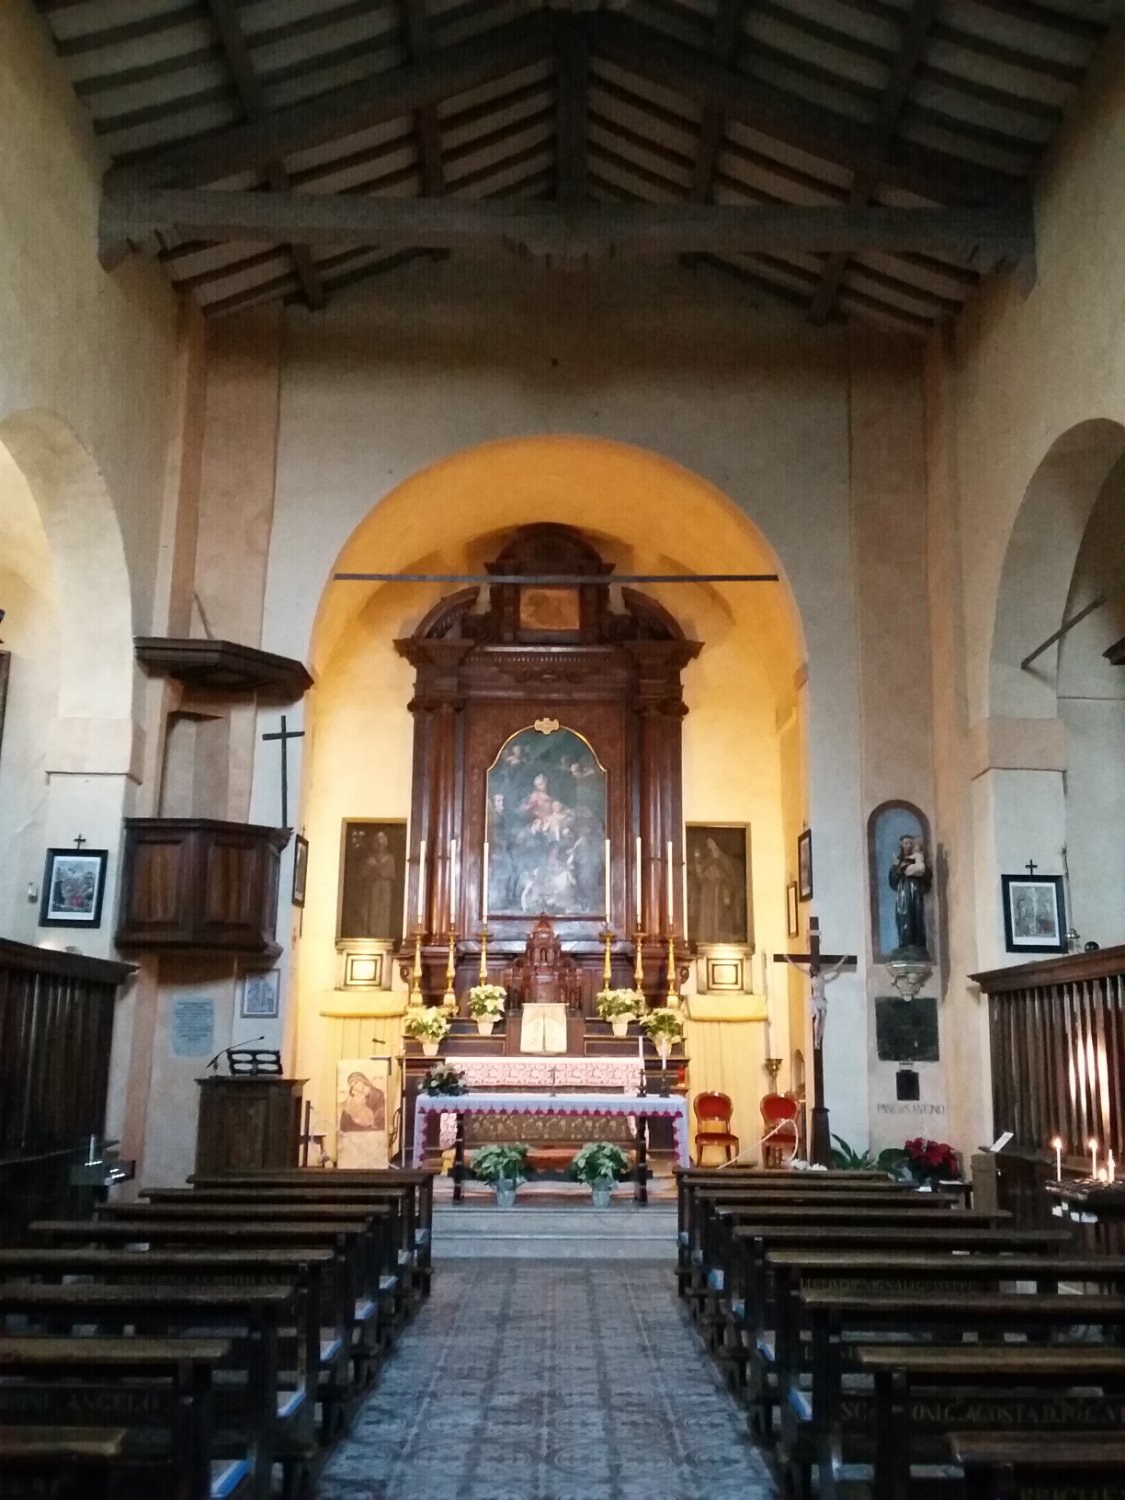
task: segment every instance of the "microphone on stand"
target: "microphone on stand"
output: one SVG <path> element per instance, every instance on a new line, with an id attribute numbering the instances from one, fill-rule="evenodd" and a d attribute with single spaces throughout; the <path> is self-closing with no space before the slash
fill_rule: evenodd
<path id="1" fill-rule="evenodd" d="M 225 1056 L 229 1058 L 230 1054 L 234 1051 L 260 1041 L 266 1041 L 266 1036 L 262 1035 L 233 1044 L 217 1052 L 207 1065 L 207 1068 L 213 1071 L 217 1071 L 217 1064 L 220 1058 Z"/>

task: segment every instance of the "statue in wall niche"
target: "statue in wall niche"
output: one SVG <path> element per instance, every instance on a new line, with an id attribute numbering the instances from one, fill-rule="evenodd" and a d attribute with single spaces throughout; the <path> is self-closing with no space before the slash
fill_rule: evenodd
<path id="1" fill-rule="evenodd" d="M 888 872 L 888 883 L 895 892 L 895 917 L 898 945 L 893 958 L 924 958 L 929 956 L 926 929 L 925 899 L 932 883 L 932 872 L 927 863 L 922 841 L 909 833 L 899 838 L 899 850 Z"/>

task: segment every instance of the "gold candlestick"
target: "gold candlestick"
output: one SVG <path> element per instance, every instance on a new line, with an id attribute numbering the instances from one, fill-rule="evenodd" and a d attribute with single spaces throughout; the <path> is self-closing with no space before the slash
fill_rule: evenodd
<path id="1" fill-rule="evenodd" d="M 457 1002 L 454 988 L 455 974 L 455 955 L 456 935 L 455 930 L 451 927 L 448 937 L 448 952 L 446 972 L 446 988 L 443 998 L 443 1009 L 447 1012 L 456 1012 Z"/>
<path id="2" fill-rule="evenodd" d="M 414 955 L 409 996 L 409 1007 L 413 1009 L 421 1008 L 424 1002 L 421 988 L 422 970 L 421 956 L 422 932 L 420 928 L 415 930 Z"/>
<path id="3" fill-rule="evenodd" d="M 764 1061 L 764 1067 L 769 1075 L 770 1083 L 768 1091 L 771 1094 L 777 1094 L 777 1079 L 783 1060 L 780 1058 L 766 1058 Z"/>
<path id="4" fill-rule="evenodd" d="M 634 967 L 634 989 L 643 996 L 644 992 L 644 972 L 643 949 L 644 930 L 638 927 L 634 933 L 635 960 Z"/>
<path id="5" fill-rule="evenodd" d="M 488 982 L 487 959 L 487 949 L 488 933 L 487 924 L 483 923 L 479 933 L 480 947 L 480 958 L 478 976 L 478 984 L 483 985 Z"/>
<path id="6" fill-rule="evenodd" d="M 611 945 L 615 934 L 607 924 L 601 934 L 604 944 L 603 983 L 603 989 L 608 990 L 612 988 L 612 976 Z"/>
<path id="7" fill-rule="evenodd" d="M 679 1008 L 680 999 L 676 969 L 675 946 L 675 940 L 674 931 L 670 930 L 668 938 L 668 973 L 667 977 L 668 991 L 666 998 L 666 1005 L 670 1010 Z"/>

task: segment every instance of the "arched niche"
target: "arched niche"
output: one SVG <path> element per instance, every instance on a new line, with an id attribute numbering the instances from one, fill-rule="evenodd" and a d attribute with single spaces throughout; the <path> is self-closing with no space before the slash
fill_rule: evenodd
<path id="1" fill-rule="evenodd" d="M 867 824 L 871 949 L 873 961 L 880 964 L 890 961 L 898 944 L 895 923 L 895 893 L 889 885 L 889 871 L 902 838 L 908 836 L 920 841 L 927 867 L 933 876 L 934 859 L 929 820 L 921 809 L 906 800 L 890 799 L 880 804 L 870 812 Z M 929 957 L 933 959 L 936 953 L 937 920 L 932 893 L 927 905 L 927 946 Z"/>

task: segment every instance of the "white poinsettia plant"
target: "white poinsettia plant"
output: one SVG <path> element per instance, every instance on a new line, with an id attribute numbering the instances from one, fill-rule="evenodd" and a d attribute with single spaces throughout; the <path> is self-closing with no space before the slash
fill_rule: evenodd
<path id="1" fill-rule="evenodd" d="M 597 1012 L 601 1018 L 609 1021 L 626 1017 L 633 1018 L 644 1010 L 644 995 L 632 988 L 619 988 L 600 991 L 596 997 Z"/>
<path id="2" fill-rule="evenodd" d="M 469 1013 L 473 1019 L 498 1018 L 503 1014 L 507 997 L 505 987 L 487 983 L 474 986 L 469 990 Z"/>
<path id="3" fill-rule="evenodd" d="M 654 1043 L 662 1036 L 667 1037 L 672 1043 L 680 1040 L 683 1034 L 683 1021 L 676 1011 L 667 1007 L 661 1007 L 651 1011 L 640 1019 L 640 1024 Z"/>
<path id="4" fill-rule="evenodd" d="M 438 1007 L 427 1007 L 407 1015 L 404 1024 L 404 1033 L 415 1040 L 426 1042 L 440 1042 L 450 1031 L 450 1021 Z"/>

